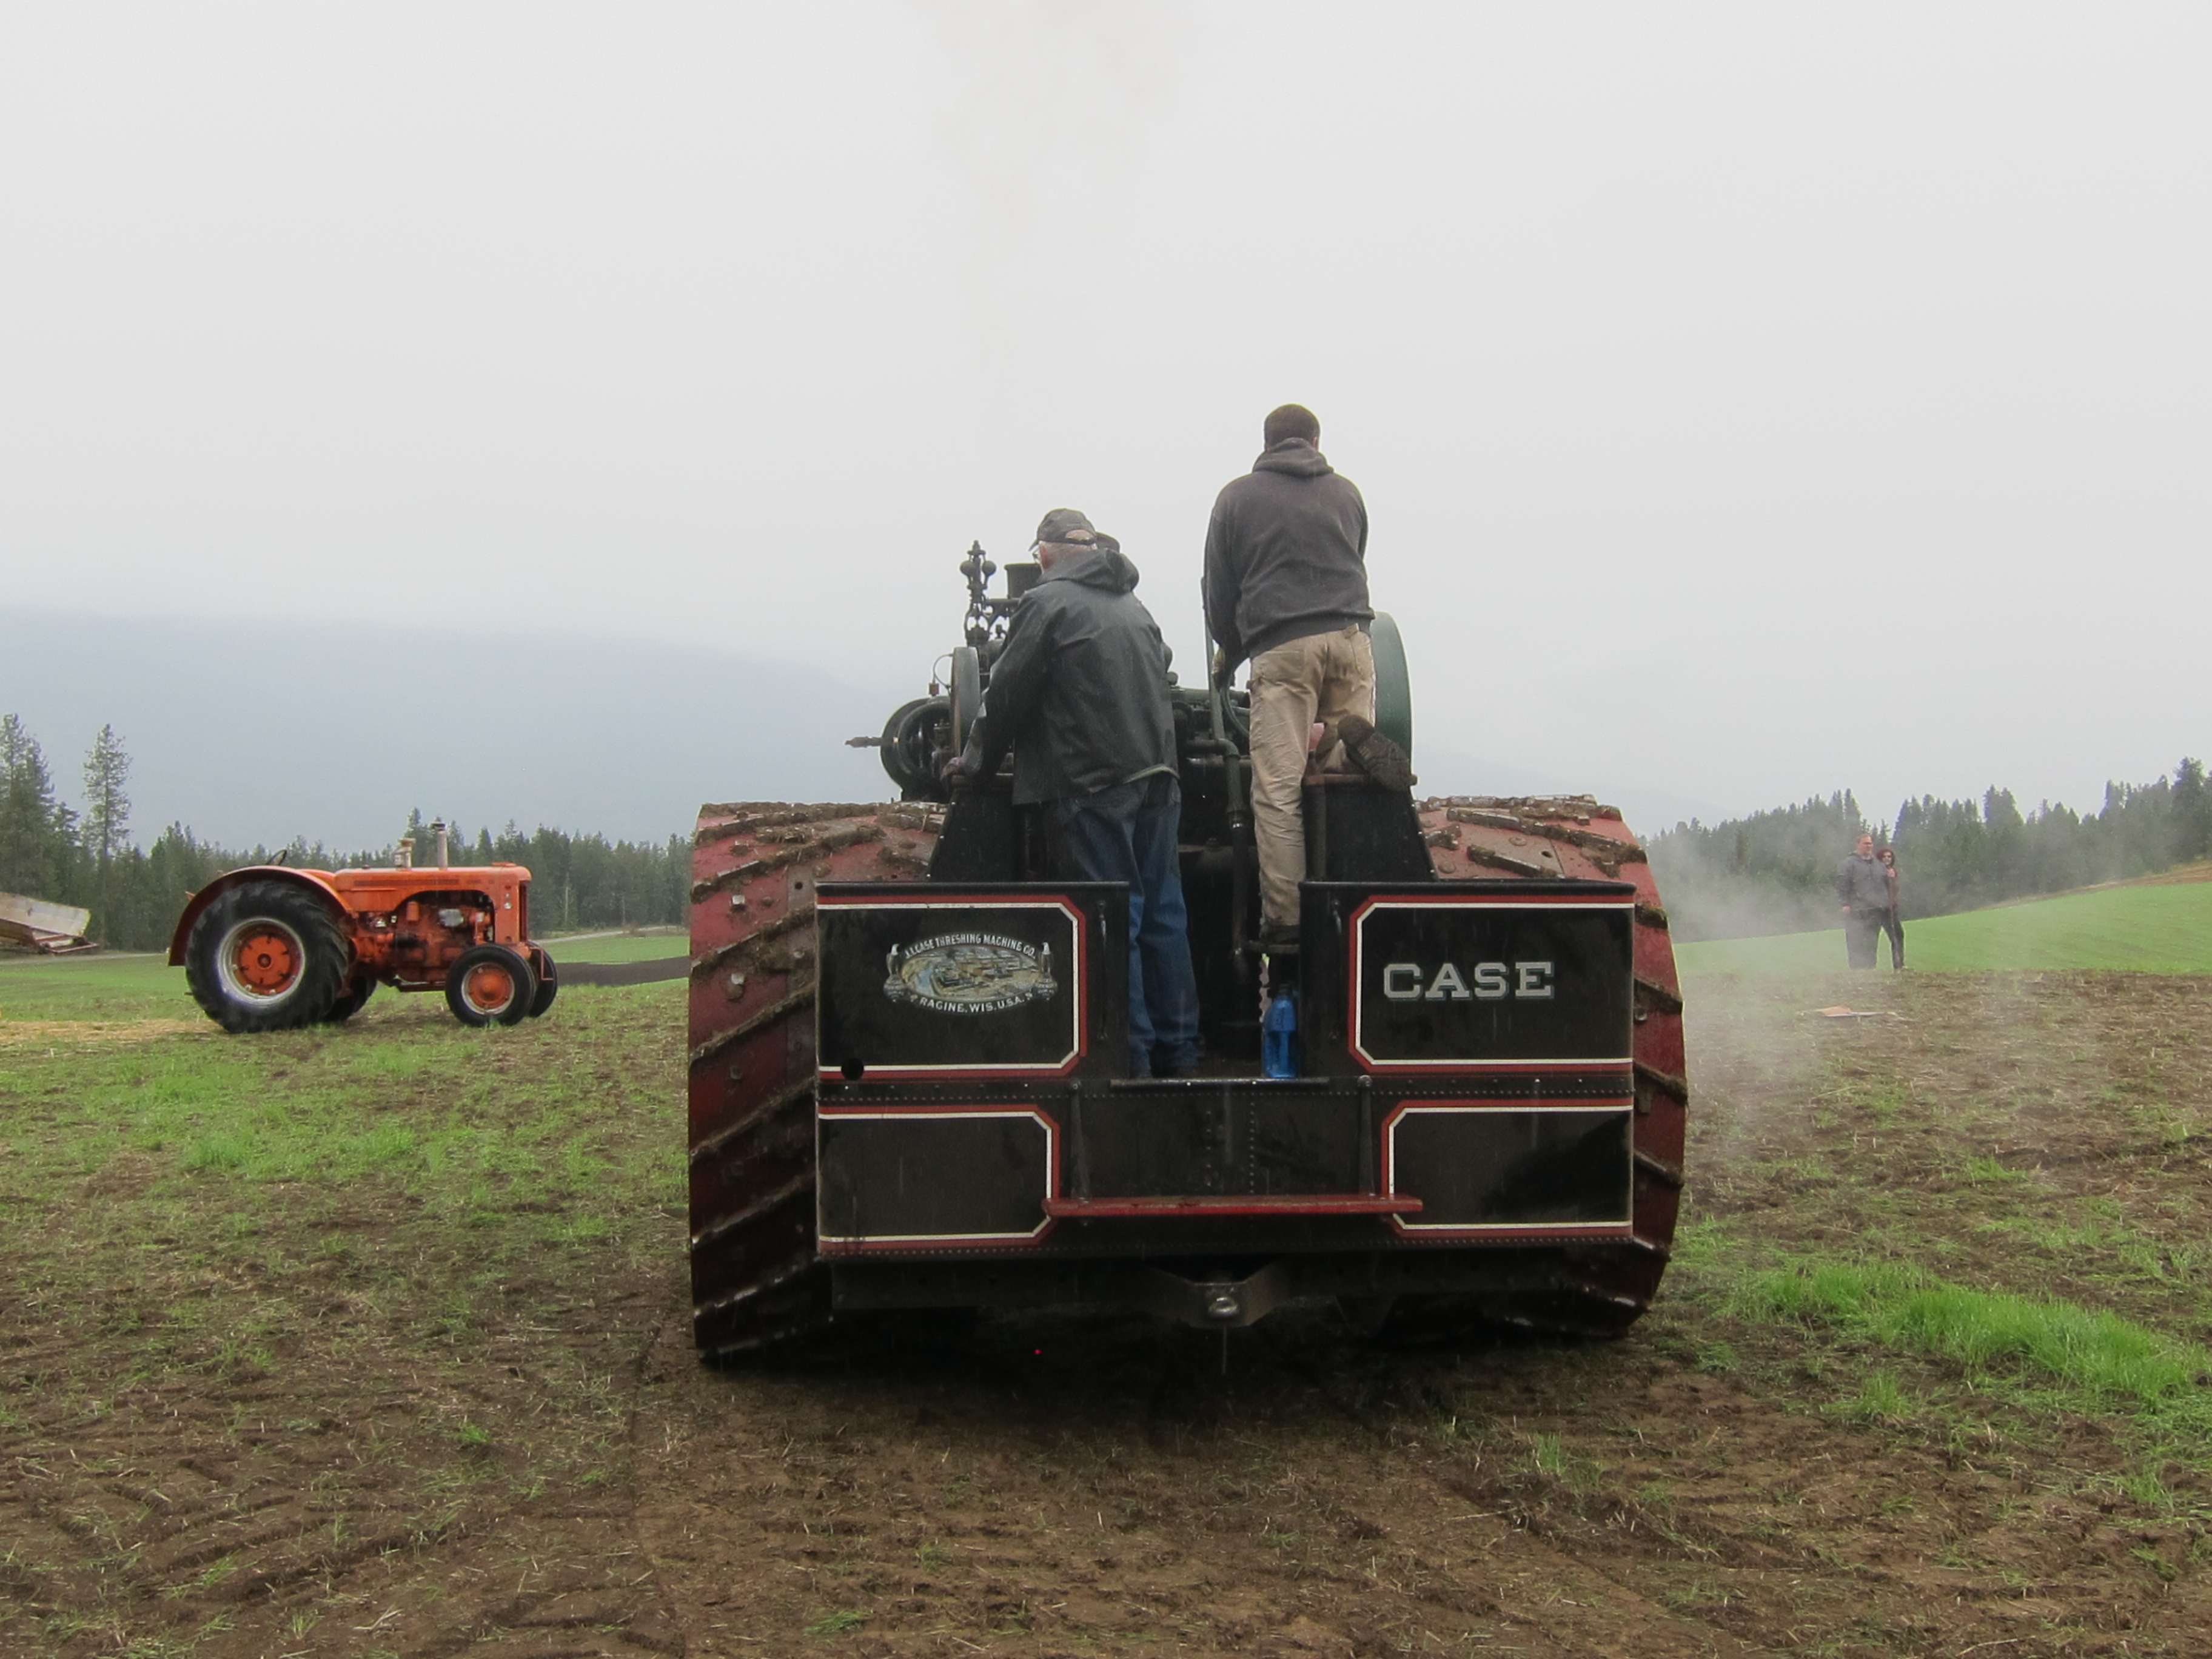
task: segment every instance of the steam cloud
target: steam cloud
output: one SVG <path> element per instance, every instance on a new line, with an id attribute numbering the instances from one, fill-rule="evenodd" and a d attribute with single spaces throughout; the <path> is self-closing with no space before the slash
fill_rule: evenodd
<path id="1" fill-rule="evenodd" d="M 939 136 L 972 196 L 973 225 L 965 259 L 971 329 L 981 355 L 1002 355 L 1024 293 L 1052 295 L 1054 285 L 1017 279 L 1021 267 L 1078 258 L 1117 242 L 1133 216 L 1131 188 L 1150 125 L 1173 97 L 1193 17 L 1182 6 L 1117 0 L 968 0 L 942 4 L 922 2 L 916 14 L 945 58 Z"/>

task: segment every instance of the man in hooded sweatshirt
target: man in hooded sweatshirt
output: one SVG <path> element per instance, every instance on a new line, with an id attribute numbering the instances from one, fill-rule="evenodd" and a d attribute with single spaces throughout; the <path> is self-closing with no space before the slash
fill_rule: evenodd
<path id="1" fill-rule="evenodd" d="M 993 776 L 1011 744 L 1013 749 L 1012 802 L 1044 807 L 1054 872 L 1063 879 L 1127 883 L 1130 892 L 1129 1033 L 1132 1075 L 1188 1075 L 1200 1058 L 1198 1000 L 1177 854 L 1181 802 L 1168 676 L 1168 652 L 1153 617 L 1133 593 L 1138 570 L 1080 512 L 1057 508 L 1040 523 L 1035 548 L 1042 574 L 1016 609 L 963 755 L 947 764 L 952 781 Z"/>
<path id="2" fill-rule="evenodd" d="M 1334 470 L 1318 448 L 1319 421 L 1302 405 L 1286 404 L 1265 417 L 1262 453 L 1251 471 L 1220 490 L 1208 526 L 1203 589 L 1208 628 L 1218 647 L 1212 669 L 1220 682 L 1249 658 L 1251 791 L 1261 893 L 1263 946 L 1294 949 L 1299 927 L 1298 884 L 1306 873 L 1301 787 L 1310 751 L 1324 771 L 1357 766 L 1391 787 L 1408 787 L 1414 781 L 1405 750 L 1375 729 L 1375 675 L 1368 628 L 1373 616 L 1364 563 L 1369 522 L 1358 488 Z M 1309 742 L 1316 721 L 1322 727 L 1316 744 Z"/>
<path id="3" fill-rule="evenodd" d="M 1893 901 L 1888 874 L 1875 855 L 1872 835 L 1860 834 L 1853 852 L 1842 861 L 1837 875 L 1836 887 L 1844 925 L 1849 966 L 1854 969 L 1876 967 L 1876 947 L 1890 915 Z"/>

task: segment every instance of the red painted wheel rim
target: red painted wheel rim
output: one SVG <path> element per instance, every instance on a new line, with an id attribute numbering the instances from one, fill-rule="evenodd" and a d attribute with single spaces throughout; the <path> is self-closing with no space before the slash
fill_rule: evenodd
<path id="1" fill-rule="evenodd" d="M 299 936 L 286 924 L 259 917 L 237 925 L 224 939 L 218 963 L 227 990 L 247 1001 L 275 1001 L 288 996 L 300 982 L 307 955 Z"/>
<path id="2" fill-rule="evenodd" d="M 514 977 L 506 966 L 495 963 L 479 963 L 471 967 L 463 976 L 462 996 L 471 1008 L 484 1014 L 497 1014 L 512 1005 L 518 992 Z"/>

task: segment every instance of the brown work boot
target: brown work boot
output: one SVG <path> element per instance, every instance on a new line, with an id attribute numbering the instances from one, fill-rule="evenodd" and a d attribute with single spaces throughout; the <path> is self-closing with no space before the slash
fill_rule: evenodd
<path id="1" fill-rule="evenodd" d="M 1370 779 L 1389 788 L 1409 790 L 1418 781 L 1407 751 L 1363 717 L 1348 714 L 1339 722 L 1339 733 L 1345 750 Z"/>

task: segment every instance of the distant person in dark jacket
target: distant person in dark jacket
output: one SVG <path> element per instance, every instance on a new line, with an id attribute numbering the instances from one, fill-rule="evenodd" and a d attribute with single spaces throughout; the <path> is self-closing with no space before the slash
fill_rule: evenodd
<path id="1" fill-rule="evenodd" d="M 1249 658 L 1251 791 L 1261 893 L 1262 943 L 1279 950 L 1295 945 L 1299 922 L 1298 883 L 1306 873 L 1301 786 L 1310 751 L 1324 771 L 1358 766 L 1386 784 L 1406 788 L 1414 781 L 1404 750 L 1374 729 L 1375 676 L 1368 627 L 1372 618 L 1364 562 L 1369 523 L 1361 492 L 1318 451 L 1318 419 L 1303 405 L 1285 404 L 1268 414 L 1262 427 L 1264 448 L 1251 471 L 1220 490 L 1208 526 L 1203 592 L 1208 629 L 1218 647 L 1212 671 L 1224 683 L 1238 664 Z M 1316 722 L 1322 727 L 1316 744 L 1310 740 Z"/>
<path id="2" fill-rule="evenodd" d="M 1041 521 L 1035 547 L 1043 574 L 1016 609 L 963 753 L 946 767 L 954 782 L 992 776 L 1012 746 L 1013 802 L 1044 806 L 1054 872 L 1062 879 L 1127 883 L 1129 890 L 1129 1027 L 1132 1074 L 1188 1075 L 1200 1060 L 1197 994 L 1177 854 L 1181 803 L 1168 677 L 1168 652 L 1153 617 L 1133 593 L 1139 577 L 1134 565 L 1079 512 L 1058 508 Z"/>
<path id="3" fill-rule="evenodd" d="M 1890 907 L 1890 880 L 1875 855 L 1872 835 L 1863 833 L 1858 839 L 1854 852 L 1843 861 L 1835 883 L 1843 913 L 1849 963 L 1852 969 L 1874 969 L 1876 965 L 1876 941 L 1883 931 Z"/>
<path id="4" fill-rule="evenodd" d="M 1884 924 L 1891 945 L 1893 971 L 1901 970 L 1904 964 L 1905 949 L 1900 906 L 1900 886 L 1893 848 L 1885 846 L 1878 850 L 1876 856 L 1884 871 L 1888 890 L 1888 906 Z"/>

